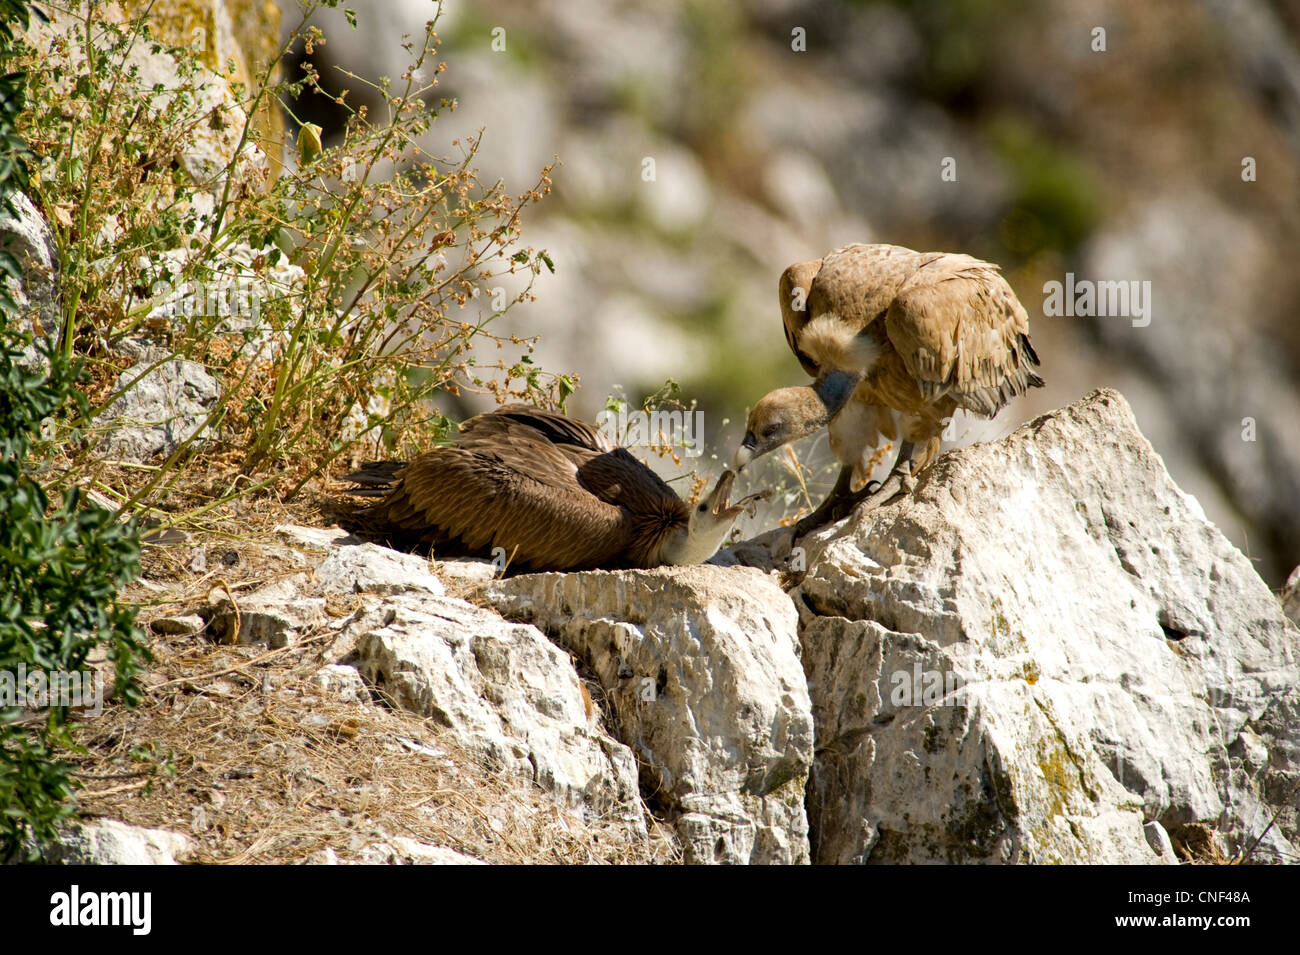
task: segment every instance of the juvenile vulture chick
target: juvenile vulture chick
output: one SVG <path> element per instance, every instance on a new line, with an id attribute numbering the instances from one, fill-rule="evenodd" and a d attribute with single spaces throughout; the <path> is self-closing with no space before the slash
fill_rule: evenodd
<path id="1" fill-rule="evenodd" d="M 733 459 L 737 472 L 756 457 L 827 426 L 831 447 L 842 468 L 834 488 L 819 508 L 796 525 L 796 536 L 847 515 L 865 497 L 872 508 L 910 485 L 914 450 L 922 449 L 914 468 L 924 467 L 937 455 L 945 422 L 958 407 L 991 418 L 1012 398 L 1044 382 L 1033 370 L 1040 363 L 1028 336 L 1028 316 L 996 266 L 963 254 L 918 252 L 898 246 L 854 244 L 832 252 L 821 259 L 792 265 L 781 276 L 779 291 L 786 341 L 814 382 L 810 387 L 787 387 L 769 393 L 756 404 L 748 419 L 744 438 Z M 852 488 L 869 477 L 870 459 L 879 434 L 892 441 L 899 437 L 893 412 L 900 412 L 902 437 L 896 462 L 882 487 Z"/>
<path id="2" fill-rule="evenodd" d="M 614 448 L 596 427 L 526 405 L 510 405 L 466 421 L 455 443 L 423 453 L 409 462 L 375 462 L 346 478 L 366 486 L 349 493 L 379 499 L 368 506 L 335 502 L 334 515 L 346 529 L 373 541 L 404 550 L 430 551 L 439 556 L 491 557 L 499 547 L 513 569 L 541 572 L 701 563 L 715 554 L 736 520 L 756 495 L 729 506 L 735 472 L 725 470 L 711 493 L 694 507 L 681 500 L 662 479 L 623 448 Z"/>

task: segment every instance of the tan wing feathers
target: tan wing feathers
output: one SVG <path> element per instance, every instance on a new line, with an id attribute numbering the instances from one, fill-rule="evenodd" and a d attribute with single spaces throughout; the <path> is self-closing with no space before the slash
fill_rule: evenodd
<path id="1" fill-rule="evenodd" d="M 891 345 L 902 358 L 922 397 L 929 402 L 950 394 L 960 406 L 990 417 L 1013 397 L 1042 382 L 1032 369 L 1037 360 L 1028 341 L 1028 317 L 996 265 L 960 253 L 923 253 L 897 246 L 857 244 L 838 249 L 819 260 L 793 265 L 783 274 L 780 286 L 784 330 L 787 342 L 806 370 L 815 377 L 821 369 L 800 346 L 800 335 L 812 319 L 831 314 L 856 334 L 868 334 Z M 788 300 L 797 288 L 803 290 L 807 308 L 801 311 L 791 308 Z"/>
<path id="2" fill-rule="evenodd" d="M 890 306 L 900 288 L 932 254 L 918 253 L 902 247 L 887 245 L 851 245 L 825 256 L 812 285 L 808 298 L 810 318 L 832 312 L 843 322 L 859 332 L 878 320 Z"/>
<path id="3" fill-rule="evenodd" d="M 783 273 L 779 288 L 785 336 L 789 346 L 807 373 L 816 378 L 822 370 L 817 361 L 800 344 L 801 333 L 814 318 L 832 315 L 854 334 L 868 333 L 878 341 L 884 341 L 884 332 L 871 329 L 883 317 L 904 282 L 934 254 L 917 252 L 900 246 L 855 244 L 833 251 L 821 259 L 793 265 Z M 796 290 L 802 293 L 804 308 L 798 311 L 792 307 Z"/>
<path id="4" fill-rule="evenodd" d="M 1028 317 L 997 267 L 965 255 L 943 254 L 930 259 L 903 283 L 887 313 L 885 323 L 889 338 L 927 401 L 949 394 L 961 407 L 991 417 L 1007 402 L 1040 380 L 1031 368 L 1035 356 L 1028 342 Z"/>

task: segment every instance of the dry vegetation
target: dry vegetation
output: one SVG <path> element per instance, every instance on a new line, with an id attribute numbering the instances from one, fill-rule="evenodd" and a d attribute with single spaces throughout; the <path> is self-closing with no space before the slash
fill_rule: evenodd
<path id="1" fill-rule="evenodd" d="M 77 731 L 84 752 L 73 760 L 86 788 L 81 797 L 82 815 L 185 832 L 197 847 L 188 861 L 211 863 L 287 863 L 303 861 L 328 847 L 340 860 L 403 861 L 400 838 L 446 847 L 492 863 L 638 863 L 675 861 L 676 845 L 666 829 L 652 821 L 649 843 L 620 843 L 621 824 L 585 818 L 527 780 L 511 777 L 459 748 L 451 733 L 436 723 L 391 706 L 379 696 L 360 702 L 314 682 L 313 675 L 330 657 L 336 631 L 326 628 L 282 649 L 217 644 L 209 634 L 152 637 L 155 662 L 145 677 L 145 701 L 134 709 L 114 704 Z M 272 520 L 310 516 L 276 508 L 239 534 L 208 534 L 171 546 L 149 546 L 145 552 L 146 575 L 127 594 L 143 605 L 142 623 L 204 607 L 213 588 L 238 597 L 292 570 L 282 547 L 265 543 Z M 344 596 L 327 604 L 332 621 L 343 621 L 357 608 Z M 196 549 L 203 550 L 209 570 L 189 570 Z"/>
<path id="2" fill-rule="evenodd" d="M 89 413 L 51 420 L 32 456 L 32 470 L 52 494 L 75 484 L 108 510 L 138 517 L 146 532 L 141 577 L 120 596 L 137 607 L 155 659 L 143 674 L 144 701 L 133 709 L 115 702 L 74 728 L 80 815 L 184 831 L 196 841 L 192 862 L 299 862 L 328 847 L 343 861 L 380 858 L 395 838 L 448 847 L 489 862 L 673 862 L 676 844 L 653 823 L 649 842 L 623 845 L 612 837 L 624 828 L 592 818 L 461 750 L 447 730 L 376 697 L 353 700 L 313 682 L 312 674 L 333 658 L 328 626 L 283 649 L 221 645 L 208 632 L 179 637 L 151 630 L 154 620 L 207 607 L 214 589 L 234 599 L 301 566 L 273 540 L 276 523 L 320 524 L 315 501 L 334 490 L 328 479 L 358 457 L 405 457 L 446 436 L 451 426 L 428 401 L 438 391 L 470 390 L 554 408 L 574 389 L 574 379 L 533 366 L 530 339 L 493 334 L 492 320 L 529 297 L 532 279 L 552 261 L 521 241 L 521 213 L 549 192 L 549 168 L 519 194 L 475 178 L 475 142 L 449 143 L 450 157 L 430 155 L 427 136 L 440 110 L 456 108 L 435 91 L 441 71 L 434 27 L 405 45 L 411 63 L 399 76 L 372 84 L 385 108 L 353 110 L 341 143 L 308 151 L 268 181 L 249 156 L 279 156 L 282 146 L 253 121 L 273 99 L 291 115 L 297 96 L 314 94 L 316 74 L 278 76 L 282 51 L 251 84 L 230 83 L 226 100 L 212 107 L 213 68 L 183 46 L 170 46 L 147 15 L 131 19 L 116 4 L 94 1 L 49 7 L 60 22 L 19 50 L 14 64 L 29 77 L 22 132 L 34 151 L 31 192 L 54 231 L 61 281 L 60 349 L 84 363 Z M 119 380 L 141 354 L 130 342 L 146 342 L 151 368 L 180 359 L 200 363 L 222 388 L 199 437 L 143 463 L 105 459 L 97 416 L 132 386 Z M 261 289 L 260 314 L 236 315 L 176 299 L 159 312 L 160 291 L 222 287 L 237 279 Z M 184 157 L 196 129 L 234 132 L 232 158 L 213 180 L 200 180 Z M 175 60 L 175 88 L 142 85 L 133 71 L 144 50 Z M 289 43 L 309 52 L 326 41 L 303 20 Z M 341 599 L 328 607 L 336 622 L 355 610 Z"/>

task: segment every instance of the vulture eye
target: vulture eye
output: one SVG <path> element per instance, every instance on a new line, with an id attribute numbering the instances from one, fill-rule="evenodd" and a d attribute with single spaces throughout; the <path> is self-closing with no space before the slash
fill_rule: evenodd
<path id="1" fill-rule="evenodd" d="M 707 511 L 707 503 L 702 503 L 697 508 L 698 512 L 703 513 Z"/>

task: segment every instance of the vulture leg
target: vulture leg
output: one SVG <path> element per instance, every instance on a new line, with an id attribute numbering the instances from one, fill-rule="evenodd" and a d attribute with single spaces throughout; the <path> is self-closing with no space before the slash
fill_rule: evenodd
<path id="1" fill-rule="evenodd" d="M 884 483 L 871 481 L 857 492 L 849 492 L 852 468 L 844 468 L 832 492 L 816 511 L 799 521 L 795 528 L 796 539 L 821 526 L 841 520 L 862 503 L 869 510 L 889 500 L 900 492 L 908 490 L 912 484 L 911 465 L 914 446 L 911 442 L 903 441 L 894 465 Z"/>
<path id="2" fill-rule="evenodd" d="M 852 503 L 850 509 L 862 505 L 869 511 L 884 503 L 900 493 L 909 492 L 914 483 L 912 472 L 912 459 L 914 448 L 913 442 L 904 440 L 900 444 L 899 453 L 893 467 L 883 483 L 873 490 L 870 484 L 852 496 Z"/>
<path id="3" fill-rule="evenodd" d="M 800 520 L 795 526 L 795 538 L 802 537 L 810 531 L 838 519 L 831 516 L 839 505 L 847 504 L 852 495 L 850 491 L 853 470 L 851 466 L 842 466 L 834 487 L 820 505 L 811 513 Z"/>
<path id="4" fill-rule="evenodd" d="M 827 524 L 833 523 L 846 517 L 860 498 L 860 494 L 870 491 L 877 482 L 869 482 L 863 490 L 854 495 L 851 490 L 853 466 L 844 466 L 841 470 L 834 487 L 819 507 L 810 514 L 801 519 L 795 526 L 795 538 L 802 537 L 809 532 Z"/>

